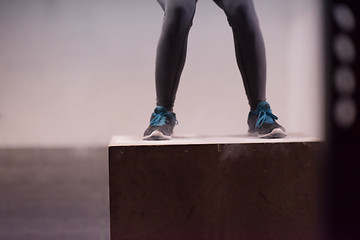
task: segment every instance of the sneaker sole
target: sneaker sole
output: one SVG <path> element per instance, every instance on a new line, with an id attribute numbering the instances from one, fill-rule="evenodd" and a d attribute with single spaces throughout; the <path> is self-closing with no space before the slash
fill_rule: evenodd
<path id="1" fill-rule="evenodd" d="M 252 136 L 258 137 L 261 138 L 282 138 L 286 136 L 286 134 L 283 130 L 279 128 L 277 128 L 273 129 L 270 133 L 264 134 L 259 134 L 255 132 L 249 132 L 249 135 Z"/>
<path id="2" fill-rule="evenodd" d="M 168 140 L 172 139 L 172 136 L 168 136 L 164 135 L 161 131 L 156 130 L 154 131 L 150 134 L 151 135 L 145 136 L 141 139 L 146 140 Z"/>

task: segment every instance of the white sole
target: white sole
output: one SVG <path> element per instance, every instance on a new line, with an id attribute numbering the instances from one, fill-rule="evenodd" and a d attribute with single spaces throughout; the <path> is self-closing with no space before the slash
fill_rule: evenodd
<path id="1" fill-rule="evenodd" d="M 282 138 L 286 136 L 286 133 L 280 128 L 277 128 L 273 129 L 270 133 L 264 134 L 253 133 L 249 133 L 249 135 L 254 136 L 261 138 Z"/>
<path id="2" fill-rule="evenodd" d="M 146 140 L 168 140 L 172 139 L 172 136 L 168 136 L 164 135 L 161 131 L 156 130 L 154 131 L 150 134 L 151 135 L 145 136 L 141 139 Z"/>

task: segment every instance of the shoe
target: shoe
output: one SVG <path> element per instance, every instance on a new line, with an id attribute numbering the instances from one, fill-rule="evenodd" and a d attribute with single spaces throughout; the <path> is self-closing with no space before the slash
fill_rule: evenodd
<path id="1" fill-rule="evenodd" d="M 249 112 L 248 119 L 249 130 L 248 131 L 249 135 L 258 137 L 263 138 L 281 138 L 286 136 L 285 129 L 274 120 L 278 119 L 272 112 L 270 105 L 265 101 L 261 101 L 257 106 L 255 110 Z"/>
<path id="2" fill-rule="evenodd" d="M 176 115 L 175 113 L 167 111 L 166 107 L 161 106 L 157 106 L 151 116 L 150 120 L 150 124 L 149 126 L 144 133 L 143 138 L 143 140 L 169 140 L 172 138 L 173 130 L 174 126 L 177 124 Z"/>

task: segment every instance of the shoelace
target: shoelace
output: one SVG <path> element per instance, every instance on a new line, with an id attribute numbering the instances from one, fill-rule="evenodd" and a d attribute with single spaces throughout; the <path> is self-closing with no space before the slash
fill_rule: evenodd
<path id="1" fill-rule="evenodd" d="M 259 128 L 267 121 L 269 123 L 273 123 L 279 118 L 273 114 L 270 108 L 262 108 L 258 107 L 255 113 L 255 115 L 258 111 L 258 115 L 257 119 L 258 119 L 255 126 L 258 128 Z"/>
<path id="2" fill-rule="evenodd" d="M 159 126 L 164 125 L 168 123 L 170 118 L 175 118 L 174 113 L 168 112 L 160 112 L 158 113 L 153 113 L 153 116 L 150 122 L 150 125 L 157 126 Z M 175 119 L 176 124 L 177 124 L 177 120 Z"/>

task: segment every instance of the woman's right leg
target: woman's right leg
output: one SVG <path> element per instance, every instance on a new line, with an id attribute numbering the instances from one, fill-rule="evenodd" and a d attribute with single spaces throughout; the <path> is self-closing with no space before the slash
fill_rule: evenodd
<path id="1" fill-rule="evenodd" d="M 156 63 L 156 84 L 157 106 L 151 116 L 149 127 L 145 130 L 143 140 L 163 140 L 171 138 L 175 124 L 177 123 L 176 116 L 172 111 L 181 74 L 185 63 L 188 33 L 191 27 L 197 0 L 157 0 L 165 12 L 164 17 L 162 30 L 157 50 Z"/>
<path id="2" fill-rule="evenodd" d="M 164 106 L 168 111 L 172 111 L 181 74 L 185 63 L 186 55 L 188 34 L 191 27 L 197 0 L 157 0 L 164 11 L 164 16 L 162 30 L 158 44 L 157 50 L 155 75 L 156 81 L 157 106 Z"/>

